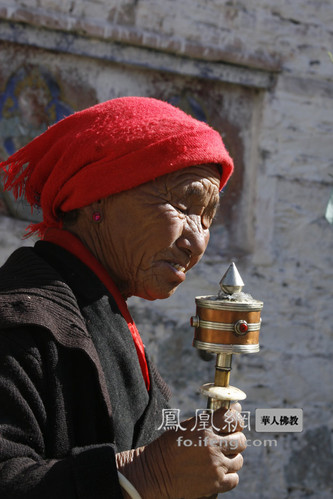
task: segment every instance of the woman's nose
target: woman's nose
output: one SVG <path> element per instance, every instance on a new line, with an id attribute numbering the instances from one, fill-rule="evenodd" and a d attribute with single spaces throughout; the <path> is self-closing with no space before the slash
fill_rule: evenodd
<path id="1" fill-rule="evenodd" d="M 191 217 L 184 226 L 183 231 L 181 235 L 177 241 L 177 246 L 181 249 L 186 251 L 193 258 L 197 261 L 201 258 L 205 251 L 207 247 L 209 240 L 209 229 L 204 229 L 201 224 L 201 217 Z"/>

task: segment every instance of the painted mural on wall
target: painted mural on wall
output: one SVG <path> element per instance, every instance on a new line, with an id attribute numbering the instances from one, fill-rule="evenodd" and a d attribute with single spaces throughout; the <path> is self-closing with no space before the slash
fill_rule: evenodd
<path id="1" fill-rule="evenodd" d="M 5 159 L 44 131 L 51 125 L 75 111 L 69 105 L 62 100 L 61 89 L 59 85 L 52 75 L 46 68 L 26 65 L 19 68 L 9 77 L 3 91 L 0 95 L 0 158 Z M 25 206 L 19 199 L 16 203 L 9 193 L 3 193 L 3 198 L 10 214 L 22 218 L 35 220 L 41 218 L 39 214 L 31 214 L 30 207 Z"/>

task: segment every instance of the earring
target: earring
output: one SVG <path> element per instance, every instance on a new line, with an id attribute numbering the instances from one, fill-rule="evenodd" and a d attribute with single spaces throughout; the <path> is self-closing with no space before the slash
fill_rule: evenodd
<path id="1" fill-rule="evenodd" d="M 100 212 L 99 211 L 95 211 L 92 216 L 93 221 L 97 223 L 100 223 L 102 220 L 102 216 Z"/>

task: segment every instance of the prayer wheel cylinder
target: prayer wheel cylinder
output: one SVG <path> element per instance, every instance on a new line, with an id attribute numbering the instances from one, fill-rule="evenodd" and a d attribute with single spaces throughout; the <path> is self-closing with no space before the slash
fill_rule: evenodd
<path id="1" fill-rule="evenodd" d="M 194 335 L 193 346 L 199 349 L 208 350 L 217 353 L 221 352 L 230 353 L 253 353 L 259 351 L 259 336 L 261 321 L 260 315 L 263 303 L 253 299 L 250 301 L 231 301 L 229 296 L 224 299 L 212 294 L 212 296 L 202 296 L 196 297 L 196 316 L 191 318 L 191 325 L 195 328 Z"/>
<path id="2" fill-rule="evenodd" d="M 201 393 L 208 398 L 208 409 L 215 410 L 222 407 L 229 407 L 231 401 L 242 400 L 246 398 L 246 394 L 237 388 L 229 385 L 232 359 L 232 354 L 249 353 L 259 352 L 259 336 L 261 324 L 261 312 L 264 302 L 253 299 L 251 295 L 242 292 L 244 283 L 234 263 L 232 263 L 220 281 L 220 290 L 216 295 L 200 296 L 196 297 L 196 315 L 191 317 L 191 324 L 194 329 L 193 346 L 200 350 L 205 350 L 216 354 L 215 375 L 214 383 L 207 383 L 201 386 Z"/>

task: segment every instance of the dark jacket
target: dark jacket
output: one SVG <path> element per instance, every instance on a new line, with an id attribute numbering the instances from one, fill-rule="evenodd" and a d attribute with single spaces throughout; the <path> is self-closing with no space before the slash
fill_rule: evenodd
<path id="1" fill-rule="evenodd" d="M 114 300 L 96 276 L 73 255 L 51 243 L 40 242 L 33 248 L 22 248 L 14 252 L 0 271 L 0 499 L 24 498 L 105 499 L 122 497 L 114 457 L 115 452 L 147 444 L 159 435 L 163 408 L 167 407 L 168 389 L 147 357 L 152 387 L 148 395 L 143 379 L 131 334 Z"/>

